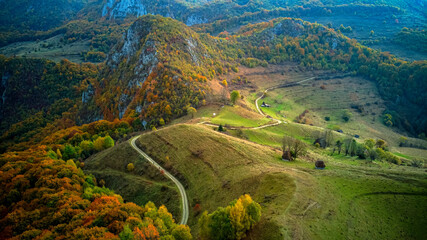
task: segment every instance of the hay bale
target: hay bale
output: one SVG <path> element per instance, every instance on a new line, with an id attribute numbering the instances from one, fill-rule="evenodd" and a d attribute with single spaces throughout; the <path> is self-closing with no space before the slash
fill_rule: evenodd
<path id="1" fill-rule="evenodd" d="M 282 160 L 285 161 L 291 161 L 293 160 L 292 155 L 290 151 L 284 151 L 282 156 Z"/>
<path id="2" fill-rule="evenodd" d="M 320 160 L 319 160 L 315 162 L 315 168 L 318 169 L 324 169 L 326 167 L 324 161 Z"/>

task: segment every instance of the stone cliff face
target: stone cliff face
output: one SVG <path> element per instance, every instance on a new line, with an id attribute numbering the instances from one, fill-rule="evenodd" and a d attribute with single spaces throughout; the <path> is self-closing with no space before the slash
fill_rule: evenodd
<path id="1" fill-rule="evenodd" d="M 89 106 L 85 109 L 99 109 L 98 114 L 103 115 L 105 119 L 111 118 L 105 114 L 110 113 L 116 118 L 121 118 L 131 111 L 138 113 L 154 102 L 151 100 L 147 102 L 140 90 L 147 80 L 161 84 L 165 80 L 162 76 L 163 72 L 168 72 L 167 81 L 175 81 L 182 79 L 183 69 L 187 69 L 186 73 L 197 68 L 202 68 L 211 55 L 197 34 L 180 22 L 159 16 L 147 15 L 135 21 L 123 35 L 122 40 L 113 48 L 108 56 L 103 70 L 97 82 L 91 83 L 82 95 L 82 101 L 84 105 Z M 110 105 L 107 110 L 98 99 L 106 99 Z M 96 114 L 92 116 L 100 116 Z"/>
<path id="2" fill-rule="evenodd" d="M 0 93 L 1 93 L 0 111 L 0 119 L 2 119 L 3 115 L 3 107 L 6 103 L 6 99 L 7 99 L 6 95 L 7 89 L 7 83 L 10 76 L 9 73 L 4 73 L 1 77 Z"/>
<path id="3" fill-rule="evenodd" d="M 187 24 L 185 25 L 191 26 L 193 25 L 207 23 L 209 19 L 195 15 L 190 15 L 185 22 Z"/>
<path id="4" fill-rule="evenodd" d="M 159 61 L 157 58 L 157 44 L 155 40 L 149 37 L 147 37 L 151 31 L 151 25 L 143 21 L 136 21 L 124 34 L 121 42 L 112 51 L 107 60 L 107 66 L 116 70 L 123 61 L 130 62 L 136 62 L 135 67 L 132 74 L 137 77 L 130 80 L 127 86 L 131 87 L 142 84 Z"/>
<path id="5" fill-rule="evenodd" d="M 124 18 L 128 16 L 128 15 L 132 15 L 138 17 L 144 15 L 148 14 L 147 13 L 146 7 L 141 0 L 122 0 L 118 1 L 112 0 L 108 0 L 104 5 L 102 11 L 102 17 L 107 16 L 111 19 L 112 18 Z"/>
<path id="6" fill-rule="evenodd" d="M 130 16 L 139 17 L 148 14 L 158 14 L 167 17 L 169 17 L 180 20 L 185 23 L 189 26 L 197 24 L 207 23 L 209 19 L 202 15 L 204 14 L 199 14 L 195 13 L 195 9 L 189 10 L 191 9 L 188 4 L 185 4 L 185 1 L 161 0 L 157 1 L 145 0 L 107 0 L 102 7 L 102 17 L 107 17 L 105 18 L 112 19 L 125 18 Z M 200 6 L 209 2 L 209 0 L 201 1 L 195 6 Z"/>
<path id="7" fill-rule="evenodd" d="M 111 53 L 107 61 L 107 66 L 113 69 L 118 69 L 121 62 L 135 62 L 134 67 L 131 73 L 125 74 L 132 77 L 123 79 L 125 84 L 125 88 L 130 90 L 137 88 L 143 84 L 156 66 L 159 61 L 157 55 L 158 55 L 157 46 L 159 43 L 147 36 L 151 31 L 151 26 L 141 21 L 136 21 L 128 30 L 124 35 L 122 43 L 117 46 L 115 52 Z M 129 94 L 121 93 L 118 102 L 119 119 L 123 117 L 128 107 L 134 96 Z"/>

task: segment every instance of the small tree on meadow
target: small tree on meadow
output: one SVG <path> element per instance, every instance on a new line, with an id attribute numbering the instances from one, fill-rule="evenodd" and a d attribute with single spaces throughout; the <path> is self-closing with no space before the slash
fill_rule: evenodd
<path id="1" fill-rule="evenodd" d="M 325 148 L 331 146 L 334 140 L 334 137 L 332 131 L 329 129 L 327 129 L 324 134 L 325 142 L 325 146 L 324 146 Z"/>
<path id="2" fill-rule="evenodd" d="M 192 118 L 194 118 L 194 114 L 198 112 L 197 111 L 196 109 L 192 107 L 188 107 L 187 109 L 187 113 L 190 114 L 191 114 Z"/>
<path id="3" fill-rule="evenodd" d="M 222 85 L 227 88 L 228 86 L 227 80 L 224 79 L 222 82 Z"/>
<path id="4" fill-rule="evenodd" d="M 296 158 L 305 154 L 306 152 L 306 144 L 300 140 L 298 139 L 293 138 L 289 136 L 284 136 L 282 140 L 282 146 L 283 154 L 285 155 L 290 153 L 294 159 L 295 158 Z"/>
<path id="5" fill-rule="evenodd" d="M 306 151 L 306 144 L 300 140 L 296 139 L 295 140 L 293 144 L 293 154 L 296 159 L 298 156 L 302 156 L 305 155 Z"/>
<path id="6" fill-rule="evenodd" d="M 226 80 L 223 80 L 222 83 L 223 87 L 224 86 L 221 91 L 221 94 L 222 100 L 224 103 L 225 104 L 227 103 L 228 99 L 228 84 Z"/>
<path id="7" fill-rule="evenodd" d="M 383 149 L 384 151 L 386 147 L 386 142 L 384 140 L 380 139 L 378 139 L 375 145 L 379 148 Z"/>
<path id="8" fill-rule="evenodd" d="M 352 115 L 352 114 L 349 110 L 345 110 L 343 113 L 342 118 L 345 122 L 347 122 L 351 119 Z"/>
<path id="9" fill-rule="evenodd" d="M 221 123 L 218 128 L 219 133 L 220 132 L 223 132 L 224 130 L 223 126 L 222 125 Z"/>
<path id="10" fill-rule="evenodd" d="M 230 95 L 230 99 L 233 105 L 237 102 L 240 97 L 240 95 L 239 91 L 235 90 L 233 90 Z"/>
<path id="11" fill-rule="evenodd" d="M 347 138 L 349 139 L 345 139 L 343 143 L 345 152 L 346 157 L 350 152 L 352 140 L 352 138 Z"/>
<path id="12" fill-rule="evenodd" d="M 343 143 L 342 141 L 338 140 L 337 140 L 335 145 L 337 149 L 339 155 L 340 155 Z"/>

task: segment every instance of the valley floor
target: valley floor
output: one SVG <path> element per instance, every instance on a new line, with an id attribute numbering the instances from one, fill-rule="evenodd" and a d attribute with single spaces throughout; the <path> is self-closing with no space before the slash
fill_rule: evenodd
<path id="1" fill-rule="evenodd" d="M 262 220 L 248 235 L 247 239 L 421 239 L 427 238 L 426 224 L 427 202 L 427 177 L 425 169 L 396 165 L 385 162 L 360 160 L 355 157 L 334 154 L 312 145 L 317 133 L 331 126 L 340 124 L 345 133 L 333 133 L 337 139 L 360 133 L 360 141 L 369 138 L 383 138 L 388 140 L 392 152 L 396 152 L 408 161 L 414 158 L 424 159 L 427 150 L 398 147 L 398 140 L 401 135 L 386 127 L 376 118 L 372 118 L 372 113 L 379 114 L 382 110 L 382 103 L 374 86 L 364 79 L 349 77 L 316 80 L 287 88 L 281 88 L 268 92 L 266 97 L 261 100 L 273 105 L 268 109 L 262 108 L 265 113 L 283 121 L 279 125 L 258 129 L 256 128 L 274 122 L 256 112 L 255 101 L 263 90 L 275 85 L 319 76 L 336 75 L 328 72 L 307 72 L 294 65 L 290 65 L 251 69 L 241 68 L 240 72 L 226 77 L 230 80 L 240 75 L 248 78 L 247 85 L 242 86 L 230 84 L 230 90 L 239 89 L 244 97 L 236 106 L 207 105 L 198 110 L 194 117 L 188 116 L 178 119 L 169 126 L 143 134 L 136 143 L 140 148 L 182 182 L 187 192 L 190 210 L 188 223 L 196 237 L 199 233 L 198 218 L 204 210 L 211 212 L 248 192 L 262 207 Z M 165 204 L 178 220 L 181 213 L 178 190 L 164 177 L 162 172 L 150 166 L 125 142 L 87 160 L 86 171 L 94 173 L 98 178 L 108 178 L 113 171 L 121 174 L 123 180 L 113 179 L 106 180 L 107 185 L 123 195 L 126 200 L 141 203 L 151 200 L 157 204 Z M 292 162 L 281 161 L 281 140 L 284 135 L 289 135 L 302 140 L 308 144 L 308 154 Z M 350 110 L 353 103 L 379 102 L 366 108 L 367 117 L 353 111 L 353 120 L 343 124 L 339 114 L 344 110 Z M 295 119 L 305 108 L 309 109 L 312 124 L 294 123 Z M 316 170 L 313 163 L 317 160 L 324 160 L 327 166 L 325 170 Z M 137 171 L 132 173 L 127 172 L 125 166 L 130 162 L 134 163 Z M 216 131 L 218 123 L 230 128 L 224 134 Z M 129 187 L 138 189 L 133 195 L 127 194 Z M 327 114 L 332 119 L 328 122 L 323 120 Z M 334 103 L 333 108 L 323 108 Z M 199 124 L 210 121 L 211 125 Z M 326 89 L 319 89 L 324 84 Z"/>

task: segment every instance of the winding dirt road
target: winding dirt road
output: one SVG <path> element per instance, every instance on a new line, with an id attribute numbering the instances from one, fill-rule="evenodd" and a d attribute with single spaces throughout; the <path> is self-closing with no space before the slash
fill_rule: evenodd
<path id="1" fill-rule="evenodd" d="M 133 137 L 130 141 L 131 146 L 143 157 L 150 162 L 153 166 L 157 168 L 161 171 L 170 179 L 175 183 L 179 190 L 181 196 L 182 210 L 182 216 L 180 224 L 184 225 L 187 224 L 189 213 L 189 207 L 188 200 L 185 189 L 181 183 L 170 173 L 156 162 L 149 156 L 139 148 L 138 148 L 136 144 L 136 140 L 142 135 L 138 135 L 140 136 Z M 300 81 L 271 87 L 265 90 L 261 96 L 255 100 L 256 107 L 259 113 L 263 116 L 276 121 L 276 123 L 263 125 L 258 127 L 254 127 L 250 129 L 260 129 L 281 124 L 282 123 L 287 123 L 284 121 L 278 120 L 264 114 L 262 110 L 259 108 L 258 101 L 263 98 L 268 91 L 280 88 L 297 85 L 310 80 L 314 79 L 314 77 L 308 78 Z M 214 124 L 206 122 L 198 123 L 203 124 L 210 126 L 219 126 Z"/>
<path id="2" fill-rule="evenodd" d="M 178 179 L 177 179 L 165 169 L 156 162 L 149 156 L 138 147 L 135 142 L 142 135 L 138 135 L 140 136 L 133 137 L 130 141 L 131 146 L 142 156 L 147 160 L 155 167 L 159 169 L 160 172 L 161 170 L 164 174 L 166 176 L 174 182 L 178 188 L 181 196 L 182 210 L 182 216 L 181 220 L 179 224 L 186 225 L 188 220 L 189 212 L 189 207 L 188 200 L 185 189 Z"/>

